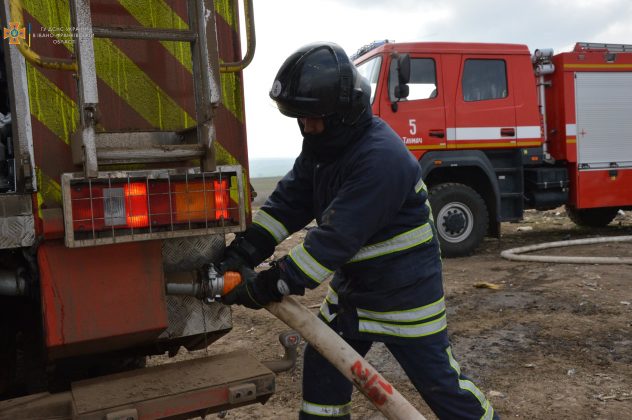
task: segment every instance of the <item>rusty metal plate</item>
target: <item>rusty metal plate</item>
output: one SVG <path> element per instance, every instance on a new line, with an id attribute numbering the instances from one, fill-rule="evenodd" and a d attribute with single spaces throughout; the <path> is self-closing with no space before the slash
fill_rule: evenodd
<path id="1" fill-rule="evenodd" d="M 93 247 L 73 249 L 66 248 L 61 241 L 46 241 L 38 249 L 38 256 L 45 336 L 45 343 L 51 357 L 65 357 L 73 355 L 103 352 L 153 342 L 167 326 L 167 313 L 165 304 L 160 241 L 152 241 L 111 245 L 107 247 Z"/>
<path id="2" fill-rule="evenodd" d="M 274 374 L 246 352 L 240 351 L 162 365 L 73 383 L 71 392 L 74 400 L 74 415 L 80 419 L 102 419 L 109 413 L 135 408 L 139 418 L 160 418 L 199 412 L 201 410 L 215 411 L 259 401 L 265 401 L 275 390 Z M 243 389 L 255 392 L 240 399 L 236 392 L 230 390 Z"/>

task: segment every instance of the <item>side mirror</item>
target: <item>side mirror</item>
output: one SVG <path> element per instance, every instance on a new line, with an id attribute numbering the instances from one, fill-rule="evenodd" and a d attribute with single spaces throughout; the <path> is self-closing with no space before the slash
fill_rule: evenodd
<path id="1" fill-rule="evenodd" d="M 395 66 L 396 78 L 396 83 L 392 90 L 391 107 L 393 112 L 397 112 L 399 101 L 408 97 L 409 93 L 409 88 L 408 84 L 410 79 L 410 73 L 411 69 L 410 58 L 408 54 L 397 55 L 394 63 L 391 64 Z M 391 83 L 395 83 L 395 74 L 391 73 Z M 391 72 L 393 72 L 393 67 L 391 67 Z"/>
<path id="2" fill-rule="evenodd" d="M 394 96 L 398 99 L 406 99 L 409 94 L 409 86 L 405 84 L 401 84 L 396 86 L 395 87 L 394 92 Z"/>
<path id="3" fill-rule="evenodd" d="M 410 80 L 410 70 L 411 72 L 410 56 L 407 54 L 403 54 L 398 56 L 397 61 L 397 68 L 399 84 L 404 85 L 408 84 Z"/>

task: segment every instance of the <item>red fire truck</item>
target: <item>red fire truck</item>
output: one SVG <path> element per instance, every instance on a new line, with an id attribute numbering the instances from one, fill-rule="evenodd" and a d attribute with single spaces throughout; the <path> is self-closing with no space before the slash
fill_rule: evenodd
<path id="1" fill-rule="evenodd" d="M 499 236 L 500 222 L 521 220 L 525 209 L 551 209 L 565 204 L 569 216 L 578 225 L 599 227 L 611 223 L 618 210 L 632 207 L 632 45 L 577 43 L 572 51 L 554 55 L 551 49 L 531 51 L 524 45 L 468 43 L 395 43 L 384 41 L 364 46 L 353 58 L 360 71 L 371 82 L 373 111 L 391 125 L 422 166 L 444 256 L 462 256 L 471 254 L 487 234 Z"/>
<path id="2" fill-rule="evenodd" d="M 167 294 L 179 286 L 191 286 L 203 264 L 222 258 L 226 234 L 243 230 L 250 218 L 250 207 L 242 71 L 252 58 L 255 44 L 252 0 L 244 0 L 248 51 L 242 57 L 237 0 L 50 0 L 4 0 L 0 9 L 4 31 L 0 79 L 0 418 L 182 418 L 268 400 L 275 388 L 274 364 L 263 364 L 245 352 L 234 352 L 144 368 L 145 355 L 176 354 L 180 348 L 203 349 L 232 329 L 231 308 L 214 301 Z M 283 336 L 291 350 L 297 336 Z"/>

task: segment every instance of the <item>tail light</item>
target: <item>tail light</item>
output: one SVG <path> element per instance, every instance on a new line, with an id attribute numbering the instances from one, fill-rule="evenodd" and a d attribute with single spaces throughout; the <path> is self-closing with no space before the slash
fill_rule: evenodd
<path id="1" fill-rule="evenodd" d="M 125 213 L 127 226 L 134 228 L 139 228 L 148 226 L 149 222 L 147 186 L 142 183 L 130 183 L 124 185 L 124 203 L 126 204 Z"/>
<path id="2" fill-rule="evenodd" d="M 126 178 L 118 178 L 114 172 L 110 176 L 91 179 L 80 178 L 73 174 L 64 174 L 63 188 L 66 220 L 66 237 L 68 246 L 80 246 L 166 237 L 241 230 L 245 213 L 240 171 L 186 174 L 155 171 L 149 172 L 128 172 Z"/>

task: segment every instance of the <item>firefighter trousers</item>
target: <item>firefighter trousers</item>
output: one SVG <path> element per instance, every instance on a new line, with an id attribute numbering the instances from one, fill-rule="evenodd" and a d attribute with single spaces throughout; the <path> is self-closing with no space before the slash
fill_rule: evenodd
<path id="1" fill-rule="evenodd" d="M 498 419 L 491 405 L 482 392 L 466 377 L 460 371 L 460 367 L 452 355 L 446 329 L 436 334 L 418 339 L 411 339 L 409 343 L 384 343 L 398 362 L 428 405 L 440 419 Z M 299 419 L 321 419 L 327 417 L 339 419 L 350 419 L 351 397 L 353 384 L 312 347 L 308 344 L 304 356 L 303 387 L 303 400 Z M 363 340 L 345 340 L 364 357 L 371 347 L 372 342 Z"/>

